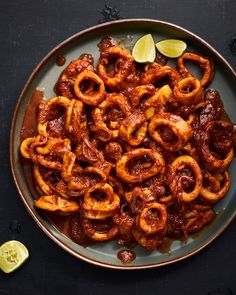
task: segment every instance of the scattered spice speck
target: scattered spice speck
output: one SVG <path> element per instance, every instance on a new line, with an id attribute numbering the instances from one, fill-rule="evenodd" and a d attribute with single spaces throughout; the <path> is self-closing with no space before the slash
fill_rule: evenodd
<path id="1" fill-rule="evenodd" d="M 101 11 L 100 9 L 100 13 L 102 16 L 102 18 L 97 22 L 102 23 L 103 23 L 111 21 L 118 20 L 123 18 L 120 14 L 120 10 L 119 10 L 115 7 L 113 7 L 107 4 L 106 3 L 104 7 Z"/>
<path id="2" fill-rule="evenodd" d="M 233 37 L 230 42 L 229 44 L 230 50 L 233 55 L 236 55 L 236 37 Z"/>
<path id="3" fill-rule="evenodd" d="M 19 221 L 15 219 L 13 219 L 9 224 L 9 228 L 12 233 L 15 234 L 17 233 L 18 235 L 21 231 L 21 225 Z"/>

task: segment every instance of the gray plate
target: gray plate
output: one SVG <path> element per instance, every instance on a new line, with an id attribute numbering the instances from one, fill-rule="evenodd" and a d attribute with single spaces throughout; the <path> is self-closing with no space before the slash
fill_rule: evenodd
<path id="1" fill-rule="evenodd" d="M 200 38 L 188 31 L 175 25 L 161 21 L 145 19 L 134 19 L 130 20 L 122 20 L 104 24 L 87 29 L 73 36 L 62 43 L 55 48 L 43 59 L 32 73 L 25 86 L 18 101 L 15 111 L 12 123 L 10 149 L 11 164 L 13 176 L 20 195 L 26 207 L 36 222 L 45 233 L 60 246 L 67 251 L 77 257 L 94 264 L 110 268 L 125 269 L 135 269 L 156 267 L 175 262 L 190 256 L 199 251 L 207 245 L 219 235 L 233 219 L 236 214 L 236 199 L 234 195 L 236 188 L 236 182 L 232 181 L 231 188 L 226 197 L 216 205 L 215 209 L 219 213 L 213 223 L 194 239 L 190 237 L 187 243 L 176 241 L 172 244 L 170 253 L 163 254 L 156 251 L 152 252 L 136 247 L 137 259 L 129 265 L 123 265 L 117 257 L 117 253 L 121 248 L 114 242 L 101 243 L 87 248 L 83 248 L 73 242 L 55 228 L 42 213 L 36 210 L 33 205 L 33 199 L 25 180 L 20 159 L 19 151 L 20 141 L 20 132 L 26 107 L 32 94 L 36 88 L 40 88 L 44 89 L 44 93 L 47 98 L 54 97 L 53 86 L 55 84 L 62 69 L 55 64 L 56 57 L 61 54 L 66 57 L 67 63 L 76 58 L 82 53 L 92 53 L 96 62 L 99 55 L 97 45 L 103 36 L 110 35 L 124 40 L 123 45 L 128 47 L 133 45 L 138 38 L 147 33 L 152 33 L 154 37 L 155 41 L 168 38 L 183 39 L 188 45 L 188 50 L 192 50 L 204 55 L 209 56 L 213 59 L 215 66 L 215 77 L 210 87 L 216 88 L 219 91 L 224 102 L 225 108 L 232 121 L 236 122 L 236 101 L 235 97 L 236 89 L 236 74 L 222 56 L 207 43 Z M 236 162 L 234 161 L 230 168 L 230 172 L 232 179 L 236 179 Z"/>

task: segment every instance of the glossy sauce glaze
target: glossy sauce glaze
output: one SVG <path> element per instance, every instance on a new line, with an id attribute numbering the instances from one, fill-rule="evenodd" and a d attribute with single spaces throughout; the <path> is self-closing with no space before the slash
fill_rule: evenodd
<path id="1" fill-rule="evenodd" d="M 37 116 L 39 111 L 40 105 L 44 103 L 45 101 L 43 94 L 43 91 L 36 89 L 33 93 L 30 99 L 26 109 L 25 113 L 21 130 L 21 140 L 22 142 L 25 138 L 35 136 L 37 133 Z M 21 158 L 22 164 L 25 177 L 27 184 L 32 195 L 34 199 L 37 199 L 40 195 L 36 188 L 32 173 L 32 163 L 24 158 L 22 156 Z"/>
<path id="2" fill-rule="evenodd" d="M 27 106 L 25 113 L 21 130 L 21 140 L 22 142 L 25 138 L 35 136 L 37 133 L 37 117 L 39 110 L 40 106 L 44 104 L 45 102 L 43 91 L 36 89 L 33 93 Z M 33 178 L 32 171 L 32 163 L 22 157 L 21 158 L 22 164 L 25 177 L 28 187 L 32 195 L 33 199 L 37 200 L 40 194 Z M 50 213 L 48 212 L 44 212 L 47 217 L 59 231 L 63 232 L 65 235 L 70 236 L 70 233 L 68 229 L 68 225 L 70 220 L 72 219 L 67 216 L 64 216 Z M 85 245 L 82 242 L 80 243 Z"/>
<path id="3" fill-rule="evenodd" d="M 56 64 L 59 66 L 63 66 L 66 62 L 66 57 L 62 55 L 59 55 L 56 59 Z"/>
<path id="4" fill-rule="evenodd" d="M 64 202 L 71 201 L 77 204 L 76 211 L 68 211 L 69 216 L 52 213 L 45 213 L 48 218 L 58 229 L 78 244 L 84 247 L 114 238 L 119 245 L 132 249 L 138 244 L 146 249 L 169 253 L 172 241 L 176 239 L 187 241 L 188 235 L 199 231 L 215 218 L 213 203 L 204 203 L 201 198 L 189 200 L 180 198 L 185 194 L 190 194 L 194 189 L 198 179 L 191 165 L 175 170 L 172 164 L 182 156 L 198 166 L 202 183 L 203 174 L 207 176 L 202 159 L 212 153 L 219 160 L 232 150 L 232 140 L 235 129 L 226 114 L 218 92 L 210 89 L 202 93 L 200 107 L 196 108 L 198 100 L 191 104 L 176 103 L 173 99 L 173 94 L 161 107 L 161 112 L 151 117 L 151 122 L 146 122 L 148 116 L 145 112 L 145 107 L 150 108 L 147 102 L 163 85 L 174 88 L 175 79 L 180 74 L 166 65 L 166 59 L 159 55 L 156 58 L 157 64 L 147 66 L 131 63 L 132 57 L 123 49 L 117 45 L 118 41 L 106 36 L 98 45 L 101 55 L 98 68 L 99 78 L 93 64 L 93 57 L 89 54 L 83 54 L 76 60 L 72 61 L 62 72 L 54 89 L 59 96 L 45 103 L 42 92 L 36 90 L 27 108 L 21 132 L 22 139 L 36 135 L 37 124 L 45 127 L 45 134 L 42 129 L 33 155 L 31 148 L 32 158 L 49 192 L 46 197 L 54 197 Z M 43 193 L 38 191 L 39 177 L 36 185 L 32 177 L 31 164 L 27 159 L 23 163 L 26 179 L 35 200 Z M 124 263 L 130 263 L 136 258 L 134 250 L 122 250 L 116 256 Z M 173 121 L 181 130 L 181 134 L 177 136 L 171 125 L 163 124 L 152 131 L 151 123 L 160 120 Z M 140 126 L 148 125 L 143 138 L 141 132 L 128 132 L 129 127 L 138 123 L 138 131 Z M 160 74 L 158 90 L 151 74 L 157 70 L 163 69 L 163 78 Z M 202 148 L 207 136 L 214 142 L 207 151 Z M 75 170 L 69 177 L 64 173 L 70 170 L 64 167 L 71 162 Z M 214 193 L 214 185 L 206 177 L 205 187 Z M 106 212 L 101 204 L 109 199 L 109 204 L 116 204 Z M 177 145 L 180 136 L 183 145 L 174 150 L 167 147 Z M 112 191 L 110 195 L 100 190 L 104 186 L 110 187 Z M 157 130 L 165 147 L 153 136 Z M 206 128 L 213 120 L 219 122 L 208 131 Z M 66 60 L 62 56 L 57 59 L 58 66 L 62 65 Z M 100 99 L 95 105 L 86 97 Z M 121 84 L 118 77 L 125 74 L 126 78 Z M 41 155 L 37 155 L 40 145 L 44 149 Z M 101 104 L 99 93 L 100 88 L 103 95 Z M 85 75 L 84 82 L 80 84 L 80 78 Z M 103 79 L 108 83 L 103 90 Z M 119 85 L 114 90 L 113 80 Z M 117 49 L 121 58 L 115 58 Z M 189 140 L 190 152 L 185 146 Z M 87 127 L 78 128 L 77 123 Z M 47 144 L 53 146 L 48 152 Z M 102 71 L 106 64 L 108 69 Z M 69 144 L 65 144 L 65 140 L 69 140 Z M 183 91 L 191 91 L 191 84 L 189 89 Z M 56 104 L 49 107 L 51 102 Z M 127 156 L 128 162 L 124 165 Z M 83 104 L 88 104 L 82 109 Z M 95 207 L 89 207 L 93 203 Z M 40 113 L 37 119 L 39 109 Z"/>
<path id="5" fill-rule="evenodd" d="M 134 250 L 130 250 L 124 249 L 126 250 L 120 250 L 117 255 L 118 259 L 124 264 L 128 264 L 135 260 L 136 256 L 136 254 Z"/>
<path id="6" fill-rule="evenodd" d="M 37 133 L 37 125 L 38 123 L 37 118 L 40 106 L 40 105 L 44 103 L 45 101 L 43 94 L 44 93 L 40 90 L 36 89 L 33 93 L 27 106 L 25 113 L 21 130 L 21 140 L 22 142 L 25 138 L 35 136 Z"/>
<path id="7" fill-rule="evenodd" d="M 84 247 L 94 244 L 94 242 L 86 236 L 83 230 L 82 222 L 78 214 L 71 216 L 63 216 L 46 212 L 45 214 L 57 229 L 70 238 L 76 243 Z M 43 92 L 39 90 L 35 90 L 26 109 L 21 132 L 21 136 L 22 140 L 30 136 L 36 135 L 37 123 L 37 116 L 40 105 L 44 104 L 45 101 L 43 96 Z M 158 251 L 165 253 L 170 253 L 170 249 L 173 239 L 179 239 L 182 235 L 182 231 L 183 219 L 179 213 L 181 208 L 173 207 L 169 213 L 167 233 L 172 238 L 165 238 L 158 247 Z M 224 110 L 222 107 L 222 103 L 219 97 L 215 91 L 209 91 L 208 97 L 212 100 L 212 106 L 210 110 L 202 110 L 200 117 L 200 124 L 204 123 L 213 116 L 216 118 L 222 116 L 226 117 Z M 22 158 L 23 169 L 27 183 L 34 199 L 37 199 L 40 195 L 36 188 L 34 180 L 32 176 L 32 166 L 30 162 Z M 130 263 L 135 259 L 136 255 L 133 250 L 122 250 L 118 252 L 117 257 L 124 263 Z M 119 157 L 119 148 L 117 151 L 118 153 L 116 157 L 116 148 L 113 143 L 107 146 L 109 156 L 111 154 L 111 150 L 115 158 Z M 142 169 L 142 162 L 137 162 L 130 168 L 135 175 L 135 168 L 139 174 Z M 124 243 L 121 238 L 119 244 L 130 245 L 132 248 L 135 244 L 135 240 L 130 242 L 128 238 Z M 131 204 L 133 211 L 137 207 L 142 209 L 140 203 L 133 203 Z M 161 130 L 164 132 L 164 136 L 169 137 L 168 130 Z M 124 222 L 128 221 L 128 215 L 125 215 Z M 160 183 L 155 184 L 157 191 Z M 193 233 L 197 230 L 193 228 Z M 111 113 L 112 118 L 115 115 Z M 207 221 L 202 223 L 204 224 L 208 222 Z M 184 217 L 184 210 L 182 214 Z M 234 133 L 236 133 L 234 127 Z M 159 190 L 162 190 L 160 186 Z M 145 201 L 143 201 L 145 207 Z M 137 212 L 141 209 L 137 209 Z M 131 222 L 132 224 L 132 217 Z"/>

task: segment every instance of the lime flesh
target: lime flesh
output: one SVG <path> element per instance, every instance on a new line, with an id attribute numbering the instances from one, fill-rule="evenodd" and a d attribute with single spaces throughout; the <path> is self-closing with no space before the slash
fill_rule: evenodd
<path id="1" fill-rule="evenodd" d="M 20 266 L 24 263 L 29 256 L 29 253 L 26 247 L 20 242 L 15 240 L 11 240 L 4 243 L 0 248 L 0 267 L 4 273 L 10 273 L 14 271 Z"/>
<path id="2" fill-rule="evenodd" d="M 156 43 L 156 47 L 159 52 L 165 56 L 172 58 L 176 58 L 181 56 L 186 49 L 187 47 L 186 43 L 184 41 L 175 39 L 165 39 L 167 40 L 158 41 L 160 42 Z"/>
<path id="3" fill-rule="evenodd" d="M 153 38 L 151 34 L 147 34 L 138 39 L 133 48 L 132 53 L 133 56 L 136 62 L 141 63 L 149 63 L 154 62 L 156 54 L 155 44 Z"/>

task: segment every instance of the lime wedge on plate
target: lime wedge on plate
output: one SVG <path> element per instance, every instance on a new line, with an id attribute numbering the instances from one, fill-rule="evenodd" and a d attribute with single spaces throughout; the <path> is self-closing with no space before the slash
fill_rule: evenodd
<path id="1" fill-rule="evenodd" d="M 175 39 L 165 39 L 167 40 L 158 41 L 160 42 L 156 43 L 156 47 L 159 52 L 165 56 L 172 58 L 176 58 L 181 56 L 186 49 L 187 48 L 187 44 L 184 41 Z"/>
<path id="2" fill-rule="evenodd" d="M 141 63 L 149 63 L 154 62 L 156 54 L 155 44 L 153 38 L 151 34 L 147 34 L 138 39 L 133 48 L 132 53 L 133 56 L 136 62 Z"/>
<path id="3" fill-rule="evenodd" d="M 0 248 L 0 267 L 4 273 L 11 273 L 24 263 L 29 256 L 29 253 L 26 247 L 20 242 L 15 240 L 11 240 L 4 243 Z"/>

